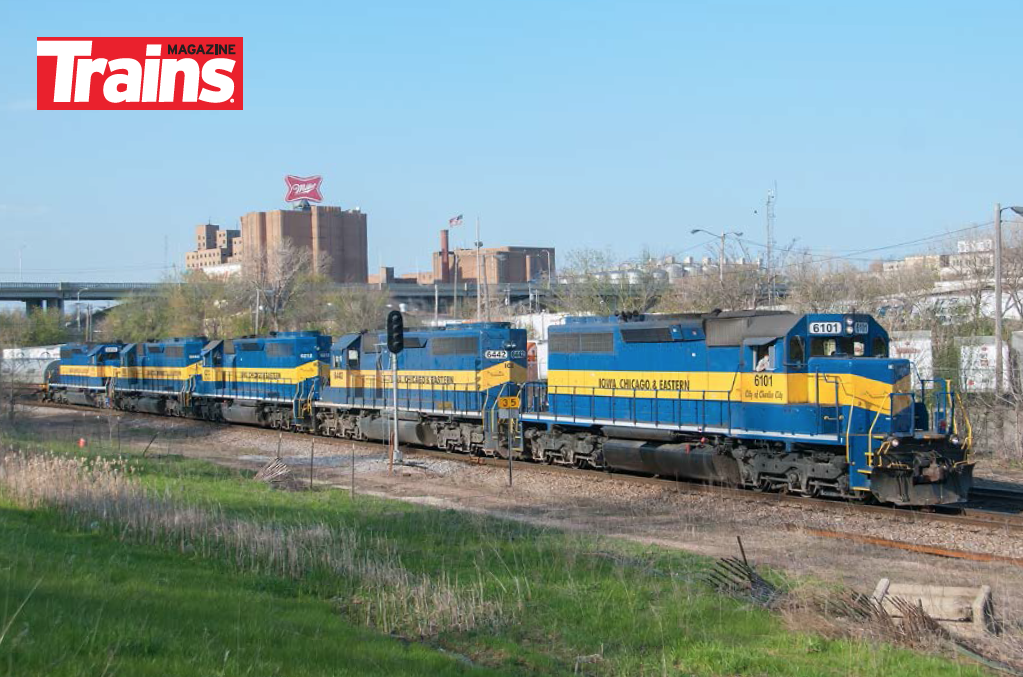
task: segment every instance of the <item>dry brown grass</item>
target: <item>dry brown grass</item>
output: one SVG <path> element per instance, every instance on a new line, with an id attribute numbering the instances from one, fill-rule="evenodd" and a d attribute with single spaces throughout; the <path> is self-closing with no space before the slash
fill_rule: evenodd
<path id="1" fill-rule="evenodd" d="M 506 616 L 502 603 L 486 597 L 482 585 L 456 585 L 445 576 L 431 577 L 410 572 L 383 539 L 369 541 L 353 530 L 328 524 L 283 525 L 240 519 L 226 515 L 221 509 L 190 505 L 168 493 L 147 489 L 137 480 L 135 467 L 123 460 L 90 459 L 45 453 L 8 452 L 0 458 L 0 491 L 13 502 L 27 508 L 53 508 L 75 528 L 85 530 L 109 528 L 123 541 L 173 549 L 195 556 L 225 562 L 238 570 L 299 580 L 308 577 L 325 577 L 338 587 L 336 598 L 348 614 L 384 631 L 424 637 L 448 630 L 470 630 L 498 625 Z"/>
<path id="2" fill-rule="evenodd" d="M 960 637 L 908 602 L 901 605 L 901 618 L 895 618 L 867 597 L 840 590 L 825 590 L 808 586 L 789 591 L 776 607 L 788 627 L 793 630 L 833 639 L 849 638 L 861 641 L 892 644 L 923 652 L 949 657 L 959 654 L 969 655 L 973 659 L 1010 674 L 1023 674 L 1023 625 L 1003 623 L 997 635 Z"/>

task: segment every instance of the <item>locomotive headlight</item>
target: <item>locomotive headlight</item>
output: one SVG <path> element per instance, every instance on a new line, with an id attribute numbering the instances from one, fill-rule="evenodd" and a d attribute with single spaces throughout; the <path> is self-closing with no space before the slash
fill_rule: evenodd
<path id="1" fill-rule="evenodd" d="M 851 326 L 854 324 L 854 319 L 851 317 L 846 317 L 845 320 L 846 325 Z"/>
<path id="2" fill-rule="evenodd" d="M 899 446 L 900 442 L 898 438 L 892 438 L 890 439 L 890 443 L 893 448 L 895 448 Z"/>
<path id="3" fill-rule="evenodd" d="M 955 446 L 960 446 L 961 442 L 960 438 L 956 435 L 952 435 L 950 439 L 951 444 Z"/>
<path id="4" fill-rule="evenodd" d="M 847 325 L 845 330 L 847 334 L 853 334 L 854 330 L 853 326 L 849 325 L 848 327 Z"/>

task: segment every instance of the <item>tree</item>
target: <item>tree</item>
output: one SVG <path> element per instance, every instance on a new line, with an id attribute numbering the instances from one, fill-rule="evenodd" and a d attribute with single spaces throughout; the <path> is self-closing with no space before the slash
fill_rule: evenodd
<path id="1" fill-rule="evenodd" d="M 170 331 L 175 336 L 193 335 L 214 338 L 224 338 L 232 334 L 232 330 L 239 324 L 239 315 L 243 321 L 247 319 L 248 308 L 245 302 L 245 292 L 243 284 L 235 278 L 208 275 L 201 271 L 187 271 L 171 289 L 169 296 Z"/>
<path id="2" fill-rule="evenodd" d="M 665 312 L 708 312 L 715 309 L 730 310 L 755 309 L 760 305 L 764 298 L 767 280 L 766 272 L 757 267 L 743 267 L 727 271 L 723 282 L 717 273 L 701 273 L 684 277 L 676 282 L 669 293 L 665 295 L 658 309 Z"/>
<path id="3" fill-rule="evenodd" d="M 0 312 L 0 341 L 9 347 L 22 347 L 57 344 L 66 342 L 68 333 L 63 323 L 63 317 L 60 311 L 56 309 L 31 309 L 24 313 L 13 310 Z"/>
<path id="4" fill-rule="evenodd" d="M 336 336 L 347 333 L 355 333 L 363 331 L 375 331 L 383 328 L 389 301 L 389 295 L 381 290 L 344 287 L 329 293 L 326 297 L 324 330 Z"/>
<path id="5" fill-rule="evenodd" d="M 609 251 L 583 248 L 569 252 L 566 265 L 562 267 L 562 281 L 555 287 L 552 305 L 557 311 L 578 314 L 608 315 L 625 312 L 647 312 L 653 309 L 667 288 L 666 282 L 662 276 L 655 273 L 654 262 L 648 253 L 635 262 L 620 263 Z"/>
<path id="6" fill-rule="evenodd" d="M 266 318 L 273 331 L 280 331 L 286 313 L 300 292 L 300 282 L 324 271 L 330 262 L 326 255 L 314 258 L 310 249 L 296 246 L 286 237 L 274 246 L 268 248 L 264 257 L 257 253 L 249 254 L 243 267 L 243 281 L 253 293 L 256 299 L 256 313 Z M 261 329 L 262 319 L 255 322 L 257 334 Z"/>
<path id="7" fill-rule="evenodd" d="M 101 328 L 105 340 L 132 343 L 170 336 L 174 320 L 171 305 L 172 291 L 168 285 L 150 293 L 132 295 L 108 312 Z"/>

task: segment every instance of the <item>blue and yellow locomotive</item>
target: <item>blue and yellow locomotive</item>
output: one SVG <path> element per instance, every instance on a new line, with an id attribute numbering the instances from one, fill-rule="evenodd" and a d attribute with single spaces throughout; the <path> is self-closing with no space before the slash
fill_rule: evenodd
<path id="1" fill-rule="evenodd" d="M 522 419 L 528 455 L 535 460 L 640 472 L 816 496 L 851 498 L 870 496 L 882 502 L 921 505 L 964 501 L 971 484 L 973 466 L 969 459 L 969 425 L 949 385 L 941 381 L 928 390 L 912 391 L 910 361 L 888 358 L 888 333 L 868 315 L 806 314 L 741 312 L 677 317 L 568 318 L 565 325 L 550 329 L 548 381 L 525 385 Z"/>
<path id="2" fill-rule="evenodd" d="M 119 364 L 114 373 L 113 386 L 114 406 L 120 409 L 170 415 L 185 415 L 189 396 L 194 389 L 200 373 L 199 366 L 200 353 L 206 339 L 202 337 L 184 337 L 158 341 L 148 341 L 121 346 Z"/>
<path id="3" fill-rule="evenodd" d="M 500 322 L 455 325 L 445 328 L 414 330 L 405 333 L 404 349 L 397 357 L 397 400 L 400 414 L 398 441 L 454 451 L 477 452 L 495 446 L 493 421 L 487 415 L 496 408 L 497 397 L 517 394 L 526 376 L 526 332 Z M 359 439 L 386 440 L 391 434 L 386 412 L 393 407 L 395 381 L 391 355 L 386 349 L 384 335 L 349 334 L 335 341 L 331 357 L 330 383 L 317 404 L 318 425 L 324 434 Z"/>
<path id="4" fill-rule="evenodd" d="M 277 332 L 269 336 L 210 341 L 201 351 L 201 377 L 197 385 L 192 405 L 199 416 L 207 419 L 259 425 L 286 430 L 310 430 L 314 405 L 327 378 L 327 367 L 330 354 L 331 337 L 316 331 Z"/>
<path id="5" fill-rule="evenodd" d="M 59 403 L 89 406 L 102 406 L 106 401 L 110 393 L 111 383 L 119 366 L 122 343 L 99 343 L 95 344 L 69 343 L 60 348 L 60 362 L 57 371 L 51 374 L 44 392 L 46 398 Z"/>

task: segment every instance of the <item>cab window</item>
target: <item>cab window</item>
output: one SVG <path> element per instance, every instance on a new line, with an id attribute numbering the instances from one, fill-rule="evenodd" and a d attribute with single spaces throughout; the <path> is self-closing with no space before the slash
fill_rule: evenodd
<path id="1" fill-rule="evenodd" d="M 833 355 L 837 352 L 837 339 L 833 338 L 811 338 L 811 357 L 825 357 Z"/>
<path id="2" fill-rule="evenodd" d="M 872 346 L 872 357 L 888 357 L 888 344 L 882 337 L 875 337 Z"/>
<path id="3" fill-rule="evenodd" d="M 816 337 L 811 339 L 811 357 L 827 357 L 831 356 L 854 357 L 864 356 L 866 346 L 862 340 L 849 337 Z"/>
<path id="4" fill-rule="evenodd" d="M 803 338 L 800 336 L 794 336 L 789 339 L 788 346 L 788 361 L 792 364 L 802 364 L 805 360 L 805 356 Z"/>
<path id="5" fill-rule="evenodd" d="M 774 357 L 774 343 L 765 345 L 755 346 L 753 350 L 754 356 L 754 371 L 773 371 L 775 362 Z"/>

